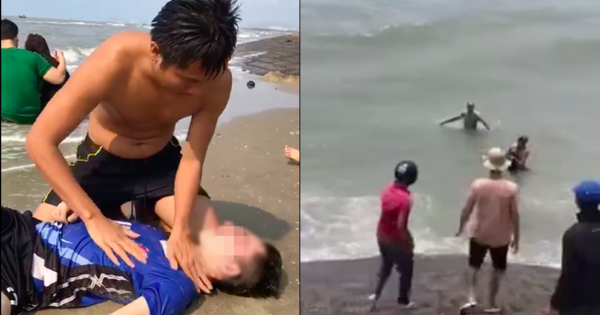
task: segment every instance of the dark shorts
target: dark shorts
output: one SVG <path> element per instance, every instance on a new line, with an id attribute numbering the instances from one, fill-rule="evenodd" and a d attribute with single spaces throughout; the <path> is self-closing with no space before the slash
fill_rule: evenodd
<path id="1" fill-rule="evenodd" d="M 479 269 L 482 265 L 489 250 L 492 261 L 493 268 L 496 270 L 502 271 L 506 270 L 507 266 L 507 257 L 508 253 L 509 245 L 502 246 L 498 247 L 492 247 L 479 243 L 471 238 L 469 249 L 469 266 L 473 268 Z"/>
<path id="2" fill-rule="evenodd" d="M 71 164 L 72 173 L 86 193 L 101 210 L 105 216 L 111 219 L 124 219 L 121 210 L 121 204 L 131 201 L 135 204 L 136 212 L 135 216 L 147 218 L 148 210 L 153 213 L 154 205 L 162 198 L 174 195 L 174 186 L 175 178 L 181 159 L 181 148 L 177 139 L 173 137 L 163 149 L 154 155 L 144 159 L 126 159 L 114 155 L 92 142 L 88 135 L 77 149 L 77 160 Z M 57 206 L 61 201 L 57 194 L 52 190 L 44 198 L 42 202 Z M 200 186 L 197 194 L 209 197 L 207 192 Z"/>
<path id="3" fill-rule="evenodd" d="M 18 314 L 24 311 L 31 310 L 38 303 L 32 275 L 33 252 L 34 220 L 31 216 L 31 212 L 27 212 L 23 214 L 8 208 L 2 207 L 1 210 L 1 291 L 9 300 L 11 304 L 11 314 Z"/>

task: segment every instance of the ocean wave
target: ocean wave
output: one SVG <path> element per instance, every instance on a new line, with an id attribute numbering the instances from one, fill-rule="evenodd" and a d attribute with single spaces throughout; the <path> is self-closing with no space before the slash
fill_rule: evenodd
<path id="1" fill-rule="evenodd" d="M 26 20 L 26 23 L 36 24 L 40 24 L 63 25 L 67 25 L 90 26 L 105 26 L 122 27 L 127 26 L 123 23 L 107 22 L 95 22 L 73 21 L 56 21 L 34 20 Z"/>
<path id="2" fill-rule="evenodd" d="M 89 48 L 73 47 L 69 47 L 65 49 L 64 48 L 63 53 L 67 64 L 71 64 L 78 63 L 84 59 L 90 56 L 97 47 Z"/>
<path id="3" fill-rule="evenodd" d="M 377 256 L 378 252 L 375 237 L 375 233 L 379 212 L 379 196 L 341 197 L 329 197 L 307 196 L 304 192 L 301 201 L 301 233 L 302 253 L 301 258 L 303 262 L 323 260 L 356 259 Z M 415 238 L 415 252 L 424 255 L 455 254 L 467 254 L 468 246 L 466 240 L 449 235 L 441 235 L 434 230 L 429 223 L 435 211 L 432 197 L 425 194 L 415 194 L 415 207 L 411 220 L 411 230 Z M 514 262 L 555 267 L 560 267 L 560 245 L 556 242 L 540 239 L 541 240 L 525 241 L 521 245 L 520 254 L 511 256 L 510 261 Z"/>

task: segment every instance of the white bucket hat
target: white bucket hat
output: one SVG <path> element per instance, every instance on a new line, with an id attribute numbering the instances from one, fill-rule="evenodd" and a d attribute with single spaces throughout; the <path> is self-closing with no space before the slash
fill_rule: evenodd
<path id="1" fill-rule="evenodd" d="M 505 171 L 509 168 L 511 164 L 510 160 L 506 159 L 506 154 L 502 149 L 498 147 L 494 147 L 489 150 L 486 156 L 483 157 L 484 161 L 483 166 L 487 169 L 493 171 Z"/>

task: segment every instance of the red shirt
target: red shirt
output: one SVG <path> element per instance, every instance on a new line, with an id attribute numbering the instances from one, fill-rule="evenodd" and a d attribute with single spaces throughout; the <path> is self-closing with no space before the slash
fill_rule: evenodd
<path id="1" fill-rule="evenodd" d="M 398 219 L 400 214 L 403 213 L 406 215 L 406 222 L 408 222 L 408 216 L 409 216 L 412 204 L 411 192 L 407 188 L 392 182 L 381 193 L 381 215 L 377 229 L 377 239 L 395 242 L 401 240 L 401 232 L 398 227 Z"/>

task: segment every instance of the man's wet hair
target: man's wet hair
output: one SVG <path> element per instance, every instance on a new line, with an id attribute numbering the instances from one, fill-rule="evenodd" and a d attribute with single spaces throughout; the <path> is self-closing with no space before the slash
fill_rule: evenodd
<path id="1" fill-rule="evenodd" d="M 282 259 L 279 251 L 273 245 L 265 243 L 266 255 L 256 255 L 253 260 L 242 265 L 242 271 L 239 276 L 222 281 L 213 282 L 213 286 L 217 289 L 228 294 L 247 297 L 260 298 L 266 298 L 273 297 L 278 298 L 280 293 L 280 285 L 282 273 Z"/>
<path id="2" fill-rule="evenodd" d="M 1 22 L 1 40 L 13 40 L 17 38 L 19 30 L 17 25 L 15 23 L 8 19 L 2 19 Z"/>
<path id="3" fill-rule="evenodd" d="M 193 63 L 199 61 L 202 68 L 207 76 L 213 78 L 222 74 L 227 68 L 228 62 L 234 52 L 237 41 L 239 14 L 240 10 L 236 0 L 171 0 L 165 4 L 151 24 L 152 28 L 150 33 L 152 41 L 157 45 L 158 51 L 162 58 L 162 68 L 174 66 L 180 69 L 186 69 Z"/>

